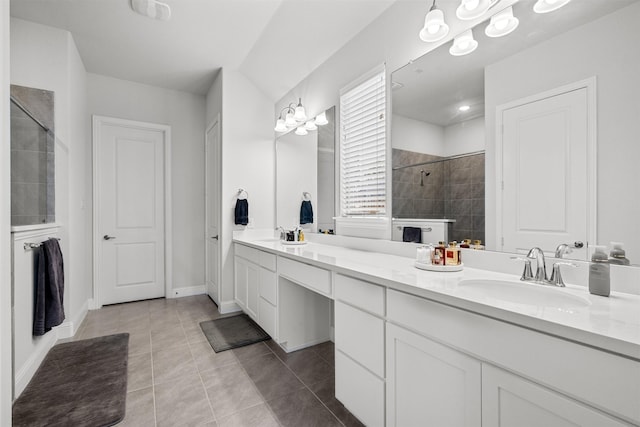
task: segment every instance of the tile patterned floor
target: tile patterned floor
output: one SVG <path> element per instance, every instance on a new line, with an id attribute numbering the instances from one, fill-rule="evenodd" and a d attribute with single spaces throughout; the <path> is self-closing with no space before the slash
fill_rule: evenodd
<path id="1" fill-rule="evenodd" d="M 198 326 L 200 322 L 221 317 L 212 301 L 206 295 L 176 299 L 160 299 L 108 306 L 96 311 L 90 311 L 74 339 L 82 339 L 123 332 L 130 333 L 129 354 L 129 371 L 126 416 L 119 426 L 151 427 L 180 426 L 227 427 L 252 427 L 363 426 L 334 396 L 334 346 L 329 342 L 288 354 L 273 342 L 269 341 L 215 354 Z"/>

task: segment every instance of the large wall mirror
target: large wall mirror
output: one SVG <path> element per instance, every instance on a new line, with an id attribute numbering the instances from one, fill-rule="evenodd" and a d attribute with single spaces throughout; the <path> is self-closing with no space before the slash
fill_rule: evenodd
<path id="1" fill-rule="evenodd" d="M 472 29 L 479 48 L 466 56 L 451 56 L 449 42 L 392 73 L 392 165 L 393 217 L 399 218 L 455 219 L 451 239 L 482 239 L 491 250 L 520 252 L 537 245 L 552 254 L 558 244 L 583 242 L 584 248 L 574 247 L 568 258 L 587 259 L 592 245 L 623 241 L 631 263 L 640 264 L 640 195 L 639 191 L 640 123 L 640 50 L 636 47 L 640 36 L 640 0 L 575 1 L 550 14 L 533 13 L 534 0 L 522 0 L 513 5 L 513 14 L 521 21 L 516 31 L 496 39 L 484 35 L 488 21 Z M 586 142 L 579 149 L 567 142 L 577 134 Z M 573 199 L 579 191 L 585 194 L 577 203 Z M 501 10 L 499 1 L 494 12 Z"/>
<path id="2" fill-rule="evenodd" d="M 299 135 L 292 131 L 278 136 L 275 143 L 276 155 L 276 226 L 292 229 L 299 225 L 306 231 L 314 233 L 319 232 L 333 232 L 334 228 L 335 204 L 335 106 L 325 111 L 327 123 L 304 135 Z M 313 222 L 300 225 L 301 204 L 306 200 L 311 202 L 313 214 Z"/>

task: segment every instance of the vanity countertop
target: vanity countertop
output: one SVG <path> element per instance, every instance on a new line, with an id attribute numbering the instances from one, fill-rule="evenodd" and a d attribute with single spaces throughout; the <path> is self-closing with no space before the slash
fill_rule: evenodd
<path id="1" fill-rule="evenodd" d="M 433 272 L 420 270 L 414 267 L 414 259 L 385 253 L 370 252 L 334 245 L 312 242 L 302 246 L 286 246 L 273 239 L 259 239 L 246 236 L 234 236 L 234 242 L 246 245 L 278 255 L 404 292 L 555 336 L 609 351 L 640 361 L 640 296 L 613 292 L 609 298 L 591 295 L 586 288 L 569 284 L 564 288 L 549 288 L 554 291 L 570 294 L 586 300 L 587 304 L 563 308 L 517 303 L 489 297 L 478 292 L 469 292 L 469 286 L 459 286 L 462 280 L 484 279 L 518 281 L 519 277 L 513 275 L 466 267 L 461 272 Z M 533 283 L 525 286 L 541 286 Z"/>

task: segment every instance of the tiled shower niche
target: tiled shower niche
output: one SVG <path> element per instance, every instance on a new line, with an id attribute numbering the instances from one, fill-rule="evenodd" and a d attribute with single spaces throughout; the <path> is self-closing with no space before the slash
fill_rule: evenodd
<path id="1" fill-rule="evenodd" d="M 21 226 L 55 222 L 55 162 L 54 151 L 55 147 L 54 124 L 54 92 L 12 85 L 11 91 L 11 226 Z"/>
<path id="2" fill-rule="evenodd" d="M 393 148 L 392 153 L 393 174 L 392 178 L 393 203 L 392 214 L 394 218 L 455 219 L 450 240 L 461 241 L 466 238 L 485 241 L 485 153 L 479 153 L 458 157 L 448 158 Z"/>

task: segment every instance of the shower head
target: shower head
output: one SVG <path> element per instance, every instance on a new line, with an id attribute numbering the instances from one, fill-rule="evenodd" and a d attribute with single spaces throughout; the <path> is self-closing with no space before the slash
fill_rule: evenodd
<path id="1" fill-rule="evenodd" d="M 420 170 L 421 178 L 420 182 L 420 186 L 424 186 L 424 182 L 423 180 L 425 176 L 428 176 L 432 173 L 430 172 L 425 172 L 424 170 Z"/>

